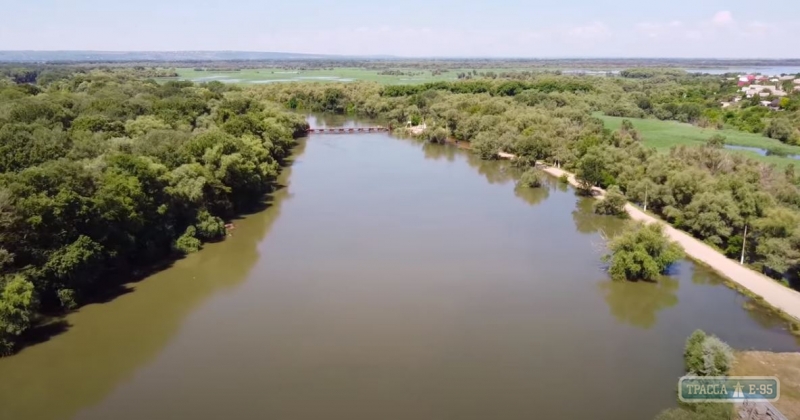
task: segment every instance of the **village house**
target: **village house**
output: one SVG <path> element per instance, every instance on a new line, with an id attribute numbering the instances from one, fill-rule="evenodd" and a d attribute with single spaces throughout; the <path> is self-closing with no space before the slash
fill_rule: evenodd
<path id="1" fill-rule="evenodd" d="M 772 96 L 782 97 L 787 95 L 785 91 L 782 90 L 778 87 L 767 85 L 760 85 L 754 84 L 746 87 L 742 87 L 741 91 L 745 93 L 748 98 L 751 98 L 755 96 L 765 97 Z"/>

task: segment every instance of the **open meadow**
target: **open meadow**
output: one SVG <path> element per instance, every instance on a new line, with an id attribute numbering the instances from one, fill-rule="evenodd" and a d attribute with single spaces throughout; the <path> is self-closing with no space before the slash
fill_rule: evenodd
<path id="1" fill-rule="evenodd" d="M 401 74 L 382 74 L 381 70 L 371 69 L 336 67 L 328 69 L 293 70 L 285 69 L 268 68 L 256 69 L 243 69 L 235 71 L 215 70 L 200 71 L 190 68 L 180 68 L 176 69 L 180 79 L 198 82 L 204 82 L 216 80 L 226 83 L 249 84 L 260 84 L 284 82 L 338 82 L 369 81 L 384 84 L 418 84 L 436 81 L 449 81 L 456 80 L 459 73 L 473 70 L 448 70 L 434 75 L 430 70 L 412 69 L 397 69 Z M 509 69 L 497 70 L 498 71 L 510 71 Z M 480 71 L 490 71 L 485 68 Z"/>
<path id="2" fill-rule="evenodd" d="M 614 130 L 618 129 L 624 119 L 630 120 L 634 126 L 642 135 L 645 145 L 656 148 L 659 152 L 667 152 L 672 146 L 685 145 L 695 146 L 704 144 L 713 134 L 720 134 L 726 137 L 726 147 L 737 153 L 741 153 L 764 162 L 775 164 L 779 167 L 784 167 L 790 163 L 800 163 L 794 155 L 800 155 L 800 146 L 787 145 L 777 140 L 765 137 L 760 134 L 750 133 L 729 129 L 718 130 L 711 128 L 703 128 L 689 124 L 673 121 L 667 121 L 652 119 L 613 117 L 600 114 L 594 115 L 603 120 L 606 128 Z M 747 148 L 749 149 L 741 149 L 737 147 Z"/>

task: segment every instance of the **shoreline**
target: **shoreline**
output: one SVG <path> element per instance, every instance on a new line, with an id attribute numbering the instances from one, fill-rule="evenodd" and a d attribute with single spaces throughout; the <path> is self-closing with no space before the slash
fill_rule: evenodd
<path id="1" fill-rule="evenodd" d="M 794 290 L 725 256 L 713 248 L 687 233 L 676 228 L 670 224 L 647 213 L 627 201 L 625 205 L 625 210 L 632 220 L 647 223 L 661 223 L 668 238 L 677 243 L 684 249 L 687 257 L 710 268 L 722 277 L 725 281 L 726 285 L 741 293 L 754 299 L 790 322 L 790 326 L 796 326 L 800 319 L 800 292 Z M 538 160 L 535 165 L 548 175 L 559 178 L 565 174 L 568 178 L 568 183 L 578 189 L 579 184 L 574 174 L 556 167 L 549 166 Z M 463 149 L 470 150 L 470 145 L 452 138 L 447 138 L 444 143 Z M 602 199 L 605 192 L 602 188 L 592 187 L 592 197 L 596 199 Z M 512 160 L 517 156 L 513 154 L 500 151 L 496 154 L 499 159 Z M 790 329 L 790 333 L 797 335 L 798 331 Z"/>
<path id="2" fill-rule="evenodd" d="M 698 239 L 647 213 L 628 202 L 625 206 L 625 210 L 633 220 L 647 223 L 661 223 L 667 236 L 683 248 L 687 256 L 709 267 L 726 279 L 732 282 L 740 292 L 746 292 L 777 310 L 783 317 L 789 317 L 794 321 L 800 321 L 800 293 L 779 283 L 772 279 L 732 260 Z M 558 168 L 545 166 L 537 161 L 538 166 L 546 173 L 557 178 L 566 174 L 571 185 L 575 187 L 579 186 L 574 174 Z M 593 187 L 594 198 L 602 198 L 605 191 L 598 187 Z"/>

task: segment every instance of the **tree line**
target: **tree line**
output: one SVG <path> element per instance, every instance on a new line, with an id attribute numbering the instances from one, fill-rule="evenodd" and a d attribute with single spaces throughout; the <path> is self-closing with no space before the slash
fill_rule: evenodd
<path id="1" fill-rule="evenodd" d="M 796 288 L 800 265 L 800 191 L 794 166 L 790 165 L 785 171 L 725 150 L 717 137 L 710 138 L 707 145 L 696 147 L 679 146 L 662 155 L 644 146 L 633 122 L 627 120 L 618 131 L 609 131 L 591 113 L 596 109 L 585 96 L 594 97 L 597 93 L 578 94 L 567 90 L 527 88 L 510 96 L 498 94 L 509 81 L 464 81 L 451 84 L 465 86 L 442 89 L 438 85 L 392 88 L 369 84 L 326 85 L 292 84 L 265 86 L 249 89 L 247 93 L 257 99 L 270 99 L 295 109 L 358 114 L 402 124 L 408 121 L 425 121 L 429 129 L 421 136 L 433 142 L 451 138 L 470 143 L 472 150 L 483 158 L 492 159 L 501 151 L 517 155 L 519 164 L 528 165 L 540 161 L 575 171 L 585 187 L 615 187 L 627 199 L 644 207 L 729 256 Z M 554 82 L 535 86 L 570 86 L 573 76 L 550 77 Z M 461 93 L 475 86 L 482 86 L 479 93 Z"/>
<path id="2" fill-rule="evenodd" d="M 12 75 L 0 79 L 0 355 L 15 350 L 23 334 L 43 318 L 41 314 L 73 309 L 97 293 L 106 290 L 162 261 L 199 249 L 203 242 L 219 240 L 225 236 L 224 221 L 259 203 L 270 189 L 296 138 L 308 128 L 305 119 L 271 102 L 250 98 L 236 88 L 217 83 L 198 85 L 187 82 L 158 83 L 142 79 L 135 69 L 115 71 L 99 70 L 73 72 L 65 77 L 43 79 L 47 72 L 37 73 L 35 82 Z"/>

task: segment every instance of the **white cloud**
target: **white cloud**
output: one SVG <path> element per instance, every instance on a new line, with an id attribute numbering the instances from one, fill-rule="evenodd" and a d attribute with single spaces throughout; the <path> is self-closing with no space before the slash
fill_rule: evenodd
<path id="1" fill-rule="evenodd" d="M 718 11 L 713 17 L 711 21 L 713 25 L 718 26 L 729 26 L 735 24 L 735 20 L 732 13 L 729 11 Z"/>
<path id="2" fill-rule="evenodd" d="M 590 40 L 597 40 L 600 38 L 604 38 L 610 35 L 611 31 L 605 23 L 601 22 L 593 22 L 586 25 L 575 26 L 568 28 L 567 33 L 571 37 Z"/>

